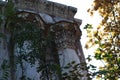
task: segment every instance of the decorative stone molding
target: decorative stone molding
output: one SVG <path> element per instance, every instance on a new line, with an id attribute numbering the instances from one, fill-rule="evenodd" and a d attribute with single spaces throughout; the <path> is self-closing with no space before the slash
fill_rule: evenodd
<path id="1" fill-rule="evenodd" d="M 55 32 L 55 38 L 56 40 L 55 41 L 58 46 L 58 49 L 63 49 L 67 48 L 76 49 L 76 44 L 75 46 L 76 40 L 77 40 L 81 39 L 77 37 L 80 37 L 81 33 L 80 34 L 79 30 L 76 29 L 76 25 L 74 23 L 64 22 L 60 22 L 58 23 L 57 23 L 53 25 L 52 26 L 53 31 Z"/>
<path id="2" fill-rule="evenodd" d="M 65 56 L 66 62 L 65 62 L 66 64 L 72 60 L 76 60 L 78 63 L 83 62 L 85 62 L 84 56 L 82 51 L 82 47 L 79 40 L 82 34 L 79 28 L 80 24 L 81 26 L 82 21 L 78 19 L 75 19 L 74 16 L 76 14 L 77 10 L 76 8 L 53 2 L 45 0 L 14 0 L 16 11 L 17 9 L 18 17 L 24 19 L 22 20 L 27 22 L 29 21 L 33 23 L 35 23 L 36 26 L 41 28 L 45 30 L 45 29 L 49 29 L 53 32 L 55 33 L 55 41 L 57 45 L 58 51 L 58 55 L 59 53 L 64 54 L 61 56 Z M 28 76 L 32 75 L 28 72 L 33 72 L 38 73 L 34 71 L 37 69 L 32 69 L 36 67 L 31 68 L 31 66 L 28 70 L 27 68 Z M 5 6 L 7 2 L 1 2 L 0 0 L 0 7 L 1 7 Z M 37 80 L 38 80 L 39 77 L 34 74 L 37 78 L 34 79 Z M 88 80 L 86 79 L 81 79 L 84 80 Z M 62 57 L 61 60 L 63 60 Z M 37 65 L 38 64 L 34 65 L 37 66 Z M 63 62 L 65 61 L 60 61 Z M 67 55 L 66 53 L 67 51 Z M 28 64 L 27 62 L 26 64 Z M 18 71 L 20 71 L 19 69 Z M 17 80 L 19 80 L 18 78 Z M 58 78 L 57 80 L 59 80 Z M 71 57 L 68 57 L 69 56 Z"/>
<path id="3" fill-rule="evenodd" d="M 45 29 L 45 23 L 47 27 L 47 24 L 52 24 L 49 26 L 54 33 L 55 31 L 55 36 L 56 40 L 55 41 L 58 47 L 58 49 L 63 49 L 68 48 L 75 49 L 76 51 L 77 47 L 76 44 L 77 40 L 79 42 L 81 34 L 81 32 L 79 28 L 80 23 L 81 25 L 81 20 L 75 19 L 74 21 L 70 20 L 68 20 L 61 18 L 56 18 L 52 16 L 50 16 L 46 14 L 38 13 L 40 14 L 35 13 L 31 13 L 26 11 L 27 12 L 23 11 L 19 11 L 18 17 L 21 18 L 23 18 L 23 20 L 33 22 L 31 23 L 36 23 L 37 26 L 43 29 Z"/>
<path id="4" fill-rule="evenodd" d="M 69 6 L 68 6 L 54 2 L 43 0 L 33 0 L 35 1 L 31 0 L 14 0 L 15 4 L 15 7 L 18 9 L 27 10 L 34 11 L 38 13 L 44 13 L 50 15 L 59 17 L 69 19 L 74 19 L 74 16 L 77 11 L 77 9 L 73 7 Z"/>
<path id="5" fill-rule="evenodd" d="M 23 20 L 33 22 L 31 23 L 36 23 L 37 26 L 43 29 L 45 29 L 45 25 L 46 27 L 48 23 L 50 26 L 49 26 L 54 33 L 55 31 L 55 36 L 56 40 L 55 41 L 58 46 L 58 49 L 63 49 L 68 48 L 75 49 L 77 48 L 76 43 L 77 40 L 79 42 L 81 34 L 81 32 L 79 28 L 80 23 L 81 25 L 81 20 L 75 19 L 74 21 L 61 18 L 57 18 L 57 17 L 50 16 L 46 14 L 38 13 L 40 14 L 24 11 L 19 11 L 18 17 L 21 18 L 23 18 Z"/>

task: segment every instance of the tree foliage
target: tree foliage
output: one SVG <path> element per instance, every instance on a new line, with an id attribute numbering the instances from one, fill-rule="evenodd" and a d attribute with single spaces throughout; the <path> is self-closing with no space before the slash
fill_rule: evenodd
<path id="1" fill-rule="evenodd" d="M 93 5 L 93 7 L 89 9 L 88 8 L 88 12 L 92 15 L 94 15 L 94 12 L 98 11 L 100 15 L 102 18 L 101 22 L 97 27 L 95 31 L 93 28 L 88 28 L 92 26 L 90 25 L 85 25 L 88 27 L 85 27 L 88 33 L 88 36 L 89 40 L 86 45 L 86 48 L 91 48 L 89 47 L 97 46 L 97 48 L 94 53 L 95 53 L 95 56 L 94 56 L 97 60 L 101 60 L 105 62 L 105 63 L 104 67 L 101 67 L 98 72 L 94 73 L 96 75 L 101 78 L 104 78 L 106 80 L 118 80 L 118 79 L 120 76 L 120 0 L 94 0 L 92 7 Z"/>

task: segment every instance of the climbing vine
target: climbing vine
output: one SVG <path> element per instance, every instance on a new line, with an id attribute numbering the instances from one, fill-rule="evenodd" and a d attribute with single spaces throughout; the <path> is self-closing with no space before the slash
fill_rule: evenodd
<path id="1" fill-rule="evenodd" d="M 12 76 L 14 76 L 13 74 L 16 74 L 12 71 L 14 71 L 16 67 L 17 70 L 17 64 L 20 64 L 20 66 L 22 70 L 22 75 L 20 79 L 21 80 L 32 80 L 24 74 L 25 70 L 23 65 L 24 61 L 30 63 L 31 67 L 36 64 L 37 61 L 38 63 L 37 71 L 38 73 L 40 72 L 43 74 L 40 76 L 41 80 L 45 80 L 46 79 L 48 80 L 52 78 L 53 74 L 61 72 L 57 61 L 57 59 L 55 63 L 54 60 L 51 60 L 51 61 L 47 59 L 47 55 L 48 56 L 54 57 L 57 56 L 56 51 L 57 51 L 55 46 L 56 46 L 54 42 L 53 32 L 52 32 L 49 30 L 48 30 L 46 35 L 45 31 L 46 32 L 45 30 L 40 28 L 40 26 L 36 26 L 34 22 L 26 21 L 23 19 L 18 17 L 18 15 L 14 7 L 12 0 L 8 0 L 7 5 L 6 3 L 5 7 L 1 7 L 1 11 L 0 18 L 1 28 L 3 28 L 9 32 L 10 36 L 9 43 L 8 43 L 10 50 L 10 64 L 11 72 Z M 0 36 L 5 35 L 7 38 L 7 36 L 4 32 L 0 34 Z M 2 68 L 5 72 L 8 67 L 6 68 L 5 66 L 5 68 L 1 66 Z M 6 77 L 8 77 L 8 74 L 6 73 L 4 78 L 7 79 Z M 14 61 L 15 58 L 18 61 Z M 14 80 L 14 77 L 11 79 Z M 57 72 L 56 70 L 57 68 Z"/>
<path id="2" fill-rule="evenodd" d="M 18 63 L 20 63 L 22 69 L 23 65 L 22 59 L 23 60 L 24 60 L 29 63 L 31 64 L 31 66 L 35 64 L 36 62 L 37 61 L 39 65 L 37 68 L 38 73 L 41 72 L 43 74 L 40 78 L 43 80 L 45 80 L 47 77 L 47 80 L 52 76 L 53 73 L 54 75 L 53 71 L 57 71 L 55 70 L 55 66 L 57 69 L 58 65 L 59 64 L 55 64 L 51 63 L 54 61 L 51 61 L 47 60 L 47 56 L 51 56 L 52 54 L 52 57 L 57 56 L 55 46 L 54 39 L 52 34 L 54 33 L 50 32 L 49 33 L 46 37 L 45 32 L 45 31 L 39 28 L 34 28 L 36 27 L 32 24 L 28 22 L 21 25 L 20 24 L 18 31 L 17 30 L 15 26 L 14 38 L 13 39 L 17 46 L 17 48 L 19 48 L 17 52 L 18 56 L 17 55 Z M 54 65 L 54 69 L 53 67 Z M 23 72 L 24 74 L 24 71 Z M 51 76 L 50 75 L 51 73 Z"/>
<path id="3" fill-rule="evenodd" d="M 26 19 L 27 18 L 26 15 L 22 14 L 22 13 L 23 12 L 17 12 L 12 1 L 13 0 L 8 0 L 4 7 L 1 8 L 0 19 L 1 29 L 4 29 L 2 33 L 0 33 L 0 36 L 4 36 L 3 35 L 7 38 L 9 38 L 8 40 L 8 45 L 10 57 L 9 56 L 10 60 L 7 62 L 10 64 L 5 64 L 1 66 L 5 73 L 6 74 L 2 74 L 5 75 L 4 80 L 7 80 L 9 76 L 8 75 L 8 70 L 10 70 L 11 78 L 11 80 L 15 80 L 15 70 L 16 72 L 19 64 L 21 69 L 21 73 L 20 80 L 35 80 L 30 78 L 25 74 L 26 69 L 24 68 L 24 64 L 27 63 L 32 67 L 35 65 L 37 65 L 36 69 L 39 74 L 40 72 L 40 80 L 58 80 L 58 78 L 61 80 L 78 80 L 83 76 L 81 73 L 82 70 L 87 70 L 85 69 L 81 69 L 85 65 L 81 66 L 81 64 L 77 64 L 74 62 L 68 64 L 65 68 L 66 69 L 71 68 L 72 66 L 73 70 L 70 71 L 70 74 L 66 73 L 61 74 L 61 70 L 59 64 L 56 46 L 55 41 L 55 37 L 54 39 L 55 33 L 50 29 L 50 25 L 45 24 L 45 26 L 38 26 L 37 24 L 38 24 L 37 20 L 35 20 L 35 18 L 30 19 L 32 20 Z M 35 17 L 35 15 L 34 13 L 24 12 L 23 13 L 27 13 L 31 17 Z M 45 28 L 43 29 L 42 27 L 43 27 Z M 9 34 L 9 37 L 8 36 Z"/>

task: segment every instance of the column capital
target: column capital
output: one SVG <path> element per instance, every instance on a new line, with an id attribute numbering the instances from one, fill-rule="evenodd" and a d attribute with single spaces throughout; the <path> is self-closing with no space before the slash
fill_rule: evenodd
<path id="1" fill-rule="evenodd" d="M 61 22 L 57 23 L 51 26 L 52 29 L 55 33 L 55 41 L 58 46 L 57 45 L 58 49 L 63 49 L 68 48 L 75 49 L 76 48 L 75 44 L 77 40 L 78 42 L 79 38 L 80 40 L 81 32 L 78 25 L 75 23 L 64 22 Z"/>

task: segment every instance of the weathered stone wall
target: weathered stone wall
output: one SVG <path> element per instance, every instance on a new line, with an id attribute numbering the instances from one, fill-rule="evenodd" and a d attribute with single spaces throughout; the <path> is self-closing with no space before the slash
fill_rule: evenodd
<path id="1" fill-rule="evenodd" d="M 85 62 L 84 54 L 83 53 L 81 44 L 80 40 L 81 34 L 81 30 L 80 32 L 79 26 L 81 25 L 82 21 L 78 19 L 75 19 L 74 16 L 76 14 L 77 10 L 76 8 L 53 2 L 45 0 L 14 0 L 15 6 L 17 10 L 18 16 L 18 17 L 23 18 L 23 20 L 29 21 L 35 23 L 33 22 L 37 23 L 37 26 L 43 29 L 46 29 L 46 27 L 50 27 L 48 28 L 55 33 L 55 43 L 56 41 L 59 56 L 59 60 L 61 68 L 66 66 L 69 63 L 73 61 L 74 61 L 78 64 Z M 36 68 L 38 64 L 37 60 L 35 64 L 32 68 L 30 64 L 30 63 L 23 61 L 24 64 L 23 65 L 25 69 L 26 67 L 25 74 L 26 75 L 32 79 L 36 80 L 40 80 L 39 79 L 41 73 L 37 73 L 37 69 Z M 4 44 L 3 43 L 3 39 L 2 42 L 0 45 L 0 51 L 1 49 L 0 55 L 3 56 L 4 56 L 3 53 L 4 52 L 6 51 L 7 55 L 5 58 L 9 59 L 9 54 L 7 53 L 9 50 L 8 48 L 4 49 L 2 48 L 5 46 L 8 45 L 6 40 L 6 45 Z M 18 66 L 17 64 L 17 69 L 15 73 L 14 79 L 17 80 L 22 76 L 22 71 L 19 64 Z M 81 73 L 82 73 L 84 77 L 80 78 L 80 80 L 87 80 L 87 73 L 86 69 L 84 72 L 82 69 Z M 70 69 L 66 70 L 63 69 L 63 72 L 69 72 Z M 4 1 L 5 4 L 3 5 L 3 3 L 1 4 L 0 5 L 3 6 L 6 4 Z M 0 65 L 2 62 L 3 61 L 0 61 Z M 0 59 L 4 59 L 2 58 L 0 57 Z M 14 55 L 17 56 L 17 54 Z M 12 79 L 13 78 L 9 79 L 12 80 Z M 55 78 L 54 80 L 56 80 Z M 59 80 L 58 78 L 57 80 Z"/>

